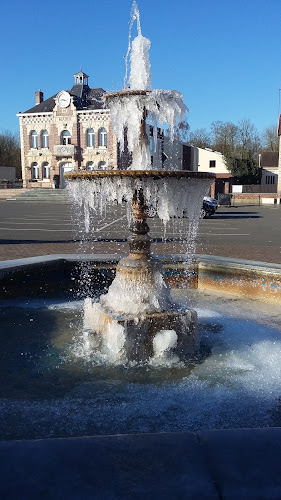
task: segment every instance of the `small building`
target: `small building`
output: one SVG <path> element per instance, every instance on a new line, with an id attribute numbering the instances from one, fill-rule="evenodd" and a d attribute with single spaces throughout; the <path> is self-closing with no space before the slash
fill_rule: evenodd
<path id="1" fill-rule="evenodd" d="M 261 186 L 272 186 L 272 192 L 277 192 L 278 176 L 278 152 L 264 152 L 259 155 L 259 166 L 262 170 L 261 181 Z"/>
<path id="2" fill-rule="evenodd" d="M 215 181 L 212 185 L 210 192 L 211 196 L 215 197 L 219 194 L 226 194 L 230 193 L 233 180 L 232 174 L 228 171 L 224 156 L 221 152 L 214 151 L 208 148 L 205 149 L 193 146 L 183 145 L 183 169 L 201 172 L 211 172 L 217 175 Z"/>
<path id="3" fill-rule="evenodd" d="M 117 142 L 112 130 L 109 109 L 107 109 L 103 99 L 105 92 L 102 88 L 90 88 L 88 84 L 88 76 L 82 70 L 74 75 L 74 84 L 70 90 L 61 90 L 51 97 L 44 100 L 44 96 L 42 91 L 35 92 L 35 106 L 18 115 L 20 123 L 20 130 L 23 186 L 28 188 L 39 187 L 49 188 L 54 187 L 64 187 L 64 173 L 74 170 L 113 169 L 117 168 Z"/>
<path id="4" fill-rule="evenodd" d="M 278 165 L 278 179 L 277 192 L 280 199 L 281 197 L 281 115 L 279 115 L 278 132 L 277 131 L 279 138 L 279 148 Z"/>

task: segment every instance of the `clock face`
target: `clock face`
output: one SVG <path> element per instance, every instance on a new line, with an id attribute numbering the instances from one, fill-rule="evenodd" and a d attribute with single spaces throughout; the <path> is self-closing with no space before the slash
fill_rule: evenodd
<path id="1" fill-rule="evenodd" d="M 70 102 L 70 95 L 69 93 L 65 91 L 62 91 L 58 93 L 57 98 L 57 102 L 60 107 L 65 108 L 69 106 Z"/>

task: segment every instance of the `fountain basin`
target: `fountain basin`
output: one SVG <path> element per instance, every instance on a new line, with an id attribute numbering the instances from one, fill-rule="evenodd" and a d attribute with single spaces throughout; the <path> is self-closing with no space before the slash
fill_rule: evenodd
<path id="1" fill-rule="evenodd" d="M 51 297 L 72 298 L 77 297 L 79 279 L 82 268 L 85 264 L 95 284 L 95 289 L 100 292 L 110 285 L 114 277 L 117 264 L 124 255 L 109 254 L 84 255 L 69 254 L 65 255 L 54 255 L 26 258 L 0 262 L 0 299 L 6 299 L 24 297 Z M 188 287 L 235 296 L 249 298 L 271 303 L 281 304 L 281 264 L 269 263 L 202 255 L 194 255 L 192 270 L 186 271 L 185 258 L 181 255 L 159 255 L 158 257 L 165 269 L 165 277 L 171 288 L 184 288 Z M 79 289 L 79 296 L 84 297 L 88 294 Z"/>
<path id="2" fill-rule="evenodd" d="M 82 335 L 83 300 L 75 299 L 76 291 L 72 290 L 73 297 L 63 295 L 63 279 L 59 283 L 58 290 L 44 291 L 44 282 L 48 276 L 48 267 L 51 274 L 65 278 L 65 285 L 70 284 L 72 271 L 77 272 L 78 256 L 60 256 L 29 259 L 1 263 L 1 284 L 6 287 L 5 299 L 1 301 L 2 362 L 1 411 L 1 439 L 29 439 L 143 432 L 194 431 L 201 429 L 218 429 L 238 427 L 263 427 L 280 425 L 280 394 L 281 306 L 277 299 L 281 273 L 280 266 L 233 261 L 226 259 L 197 257 L 198 272 L 193 276 L 193 288 L 186 287 L 186 273 L 182 259 L 162 257 L 166 270 L 166 276 L 172 286 L 172 297 L 184 307 L 195 309 L 198 316 L 198 328 L 201 339 L 201 347 L 195 357 L 186 363 L 157 364 L 157 359 L 144 363 L 107 364 L 106 358 L 89 349 Z M 92 271 L 99 280 L 95 293 L 97 299 L 104 289 L 104 281 L 109 285 L 113 277 L 113 256 L 89 257 Z M 239 278 L 241 296 L 224 292 L 234 276 Z M 252 290 L 257 291 L 256 300 L 245 299 L 249 285 L 249 276 L 252 276 Z M 200 279 L 200 265 L 204 266 L 208 282 Z M 17 286 L 26 275 L 25 295 Z M 265 275 L 269 283 L 276 285 L 277 293 L 272 286 L 264 287 Z M 212 291 L 205 290 L 211 281 Z M 224 279 L 216 279 L 224 273 Z"/>

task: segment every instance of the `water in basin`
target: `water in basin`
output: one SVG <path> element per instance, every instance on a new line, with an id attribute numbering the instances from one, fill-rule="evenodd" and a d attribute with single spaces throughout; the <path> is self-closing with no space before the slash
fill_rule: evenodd
<path id="1" fill-rule="evenodd" d="M 1 439 L 27 439 L 121 433 L 183 431 L 202 429 L 275 426 L 281 423 L 280 403 L 281 307 L 266 305 L 253 301 L 248 302 L 190 291 L 188 301 L 185 292 L 176 290 L 173 294 L 177 301 L 194 308 L 198 315 L 198 330 L 201 341 L 200 349 L 192 361 L 175 363 L 171 362 L 158 366 L 153 363 L 110 365 L 94 350 L 88 348 L 83 335 L 83 301 L 59 301 L 23 300 L 1 303 L 1 340 L 0 431 Z"/>

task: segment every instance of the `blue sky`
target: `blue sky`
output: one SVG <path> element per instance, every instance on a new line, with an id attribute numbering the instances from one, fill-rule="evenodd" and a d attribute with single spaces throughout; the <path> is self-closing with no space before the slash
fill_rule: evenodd
<path id="1" fill-rule="evenodd" d="M 189 111 L 188 121 L 192 130 L 204 127 L 209 128 L 211 122 L 217 120 L 237 122 L 244 118 L 250 118 L 260 131 L 277 122 L 279 89 L 281 85 L 280 47 L 281 21 L 281 0 L 160 0 L 139 0 L 142 34 L 151 39 L 152 88 L 175 89 L 181 91 Z M 0 34 L 2 76 L 0 80 L 0 130 L 18 131 L 18 120 L 16 113 L 25 111 L 35 104 L 34 92 L 42 88 L 45 99 L 62 90 L 71 88 L 74 80 L 72 75 L 81 68 L 90 76 L 89 83 L 91 87 L 101 87 L 109 91 L 122 89 L 125 70 L 124 59 L 127 49 L 131 0 L 87 0 L 60 2 L 56 1 L 40 2 L 33 0 L 2 0 L 1 13 L 2 20 Z"/>

